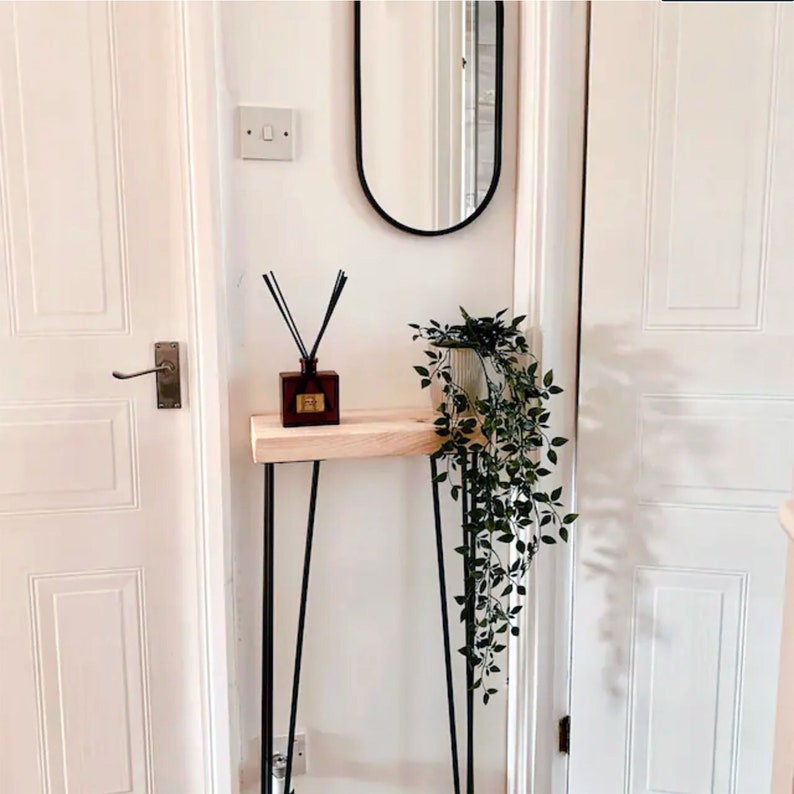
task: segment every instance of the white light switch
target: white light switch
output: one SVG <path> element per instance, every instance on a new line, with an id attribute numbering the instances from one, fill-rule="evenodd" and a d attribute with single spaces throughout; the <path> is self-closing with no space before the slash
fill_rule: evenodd
<path id="1" fill-rule="evenodd" d="M 247 106 L 238 106 L 239 154 L 244 159 L 277 160 L 290 161 L 294 159 L 294 111 L 288 108 L 270 108 Z"/>

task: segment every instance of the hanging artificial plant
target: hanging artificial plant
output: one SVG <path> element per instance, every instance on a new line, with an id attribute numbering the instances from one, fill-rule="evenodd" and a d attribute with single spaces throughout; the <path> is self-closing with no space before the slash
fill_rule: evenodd
<path id="1" fill-rule="evenodd" d="M 522 607 L 516 596 L 526 596 L 526 574 L 540 546 L 568 540 L 570 528 L 578 516 L 563 512 L 563 488 L 547 486 L 558 460 L 558 450 L 568 439 L 549 436 L 549 400 L 563 391 L 554 381 L 552 369 L 542 374 L 537 359 L 530 353 L 525 336 L 519 329 L 525 317 L 505 321 L 506 309 L 491 317 L 474 318 L 461 308 L 463 324 L 443 326 L 434 320 L 424 327 L 413 323 L 414 338 L 429 341 L 425 364 L 414 367 L 425 389 L 438 380 L 443 396 L 434 425 L 442 443 L 432 457 L 442 467 L 435 481 L 449 483 L 452 499 L 464 501 L 463 544 L 455 550 L 464 557 L 465 593 L 455 598 L 462 608 L 461 619 L 468 627 L 465 647 L 460 649 L 473 673 L 472 687 L 482 689 L 485 703 L 497 691 L 489 677 L 501 672 L 496 657 L 507 648 L 507 634 L 518 636 L 517 617 Z M 482 369 L 482 387 L 476 395 L 468 392 L 451 361 L 452 351 L 462 348 L 472 349 Z"/>

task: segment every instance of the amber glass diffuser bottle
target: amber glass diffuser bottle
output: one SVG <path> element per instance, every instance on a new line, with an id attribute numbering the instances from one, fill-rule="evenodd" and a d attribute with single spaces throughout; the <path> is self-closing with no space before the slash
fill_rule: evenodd
<path id="1" fill-rule="evenodd" d="M 308 360 L 302 357 L 300 361 L 301 372 L 280 372 L 281 392 L 281 409 L 282 423 L 285 428 L 310 424 L 339 424 L 339 375 L 334 371 L 317 371 L 317 359 Z"/>
<path id="2" fill-rule="evenodd" d="M 340 270 L 318 335 L 311 350 L 307 349 L 298 330 L 274 273 L 263 275 L 265 282 L 301 354 L 299 372 L 280 372 L 281 402 L 281 418 L 283 427 L 295 427 L 309 425 L 340 424 L 339 393 L 339 375 L 333 371 L 318 371 L 316 353 L 348 277 Z"/>

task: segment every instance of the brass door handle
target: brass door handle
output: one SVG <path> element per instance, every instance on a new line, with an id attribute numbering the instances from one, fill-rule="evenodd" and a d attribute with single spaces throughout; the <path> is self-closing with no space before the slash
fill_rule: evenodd
<path id="1" fill-rule="evenodd" d="M 117 379 L 129 379 L 139 377 L 144 375 L 162 372 L 172 372 L 177 368 L 170 361 L 163 364 L 149 369 L 131 373 L 122 373 L 118 371 L 113 371 L 112 376 Z"/>
<path id="2" fill-rule="evenodd" d="M 157 342 L 154 346 L 154 367 L 130 373 L 124 373 L 114 370 L 111 375 L 118 380 L 125 380 L 151 374 L 156 375 L 156 396 L 158 409 L 181 409 L 180 347 L 178 342 Z"/>

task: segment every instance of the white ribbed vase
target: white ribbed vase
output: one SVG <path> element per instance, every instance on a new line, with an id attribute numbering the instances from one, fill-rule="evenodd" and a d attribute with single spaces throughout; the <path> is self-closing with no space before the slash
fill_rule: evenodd
<path id="1" fill-rule="evenodd" d="M 435 350 L 448 355 L 448 362 L 453 382 L 466 391 L 472 403 L 477 399 L 482 397 L 484 380 L 481 362 L 473 349 L 462 347 L 445 347 L 432 345 Z M 437 411 L 441 404 L 448 400 L 443 391 L 444 381 L 434 377 L 431 379 L 430 394 L 433 409 Z"/>

